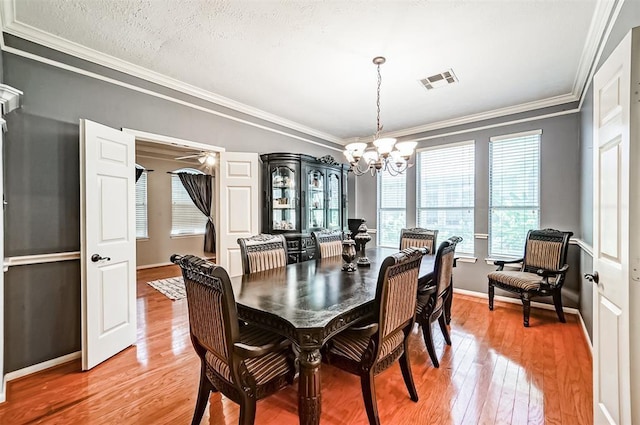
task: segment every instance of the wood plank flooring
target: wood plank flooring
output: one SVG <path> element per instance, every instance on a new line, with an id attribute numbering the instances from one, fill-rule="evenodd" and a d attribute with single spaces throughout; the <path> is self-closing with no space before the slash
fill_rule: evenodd
<path id="1" fill-rule="evenodd" d="M 432 368 L 419 328 L 415 327 L 410 342 L 410 356 L 414 378 L 420 399 L 417 404 L 410 401 L 397 364 L 376 377 L 378 405 L 382 424 L 592 424 L 592 364 L 591 355 L 576 316 L 568 315 L 566 324 L 559 323 L 553 311 L 532 309 L 531 328 L 522 327 L 522 311 L 520 306 L 496 302 L 495 311 L 489 312 L 486 300 L 455 294 L 451 328 L 452 347 L 445 345 L 438 326 L 434 324 L 436 350 L 441 361 L 440 369 Z M 80 372 L 80 361 L 75 361 L 8 383 L 7 402 L 0 406 L 0 424 L 12 425 L 25 424 L 187 424 L 191 421 L 198 385 L 199 363 L 189 340 L 186 300 L 172 301 L 147 285 L 147 281 L 179 275 L 179 270 L 173 266 L 139 271 L 138 276 L 138 343 L 88 372 Z M 367 424 L 358 378 L 324 364 L 322 370 L 323 400 L 322 425 Z M 297 424 L 297 383 L 258 404 L 256 424 L 282 425 Z M 238 406 L 217 392 L 211 396 L 202 424 L 237 424 L 239 411 Z"/>

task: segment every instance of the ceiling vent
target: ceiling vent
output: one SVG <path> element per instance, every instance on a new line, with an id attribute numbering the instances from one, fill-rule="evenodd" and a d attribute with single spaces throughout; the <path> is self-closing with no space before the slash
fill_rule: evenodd
<path id="1" fill-rule="evenodd" d="M 448 70 L 438 74 L 419 80 L 422 85 L 428 90 L 434 89 L 446 86 L 454 83 L 458 81 L 458 80 L 452 69 L 448 69 Z"/>

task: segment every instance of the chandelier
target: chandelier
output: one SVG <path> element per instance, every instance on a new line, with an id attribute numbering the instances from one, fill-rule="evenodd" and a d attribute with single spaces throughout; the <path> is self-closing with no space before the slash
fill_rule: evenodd
<path id="1" fill-rule="evenodd" d="M 345 146 L 344 154 L 350 164 L 351 168 L 355 175 L 362 175 L 369 172 L 374 176 L 376 172 L 385 171 L 392 175 L 397 175 L 403 173 L 407 168 L 413 166 L 408 162 L 418 142 L 409 141 L 396 143 L 396 139 L 387 137 L 379 138 L 383 127 L 380 123 L 380 95 L 381 79 L 380 66 L 386 62 L 385 57 L 374 57 L 373 62 L 377 67 L 377 122 L 376 131 L 371 144 L 360 142 L 351 143 Z M 365 164 L 363 169 L 360 164 L 361 158 Z"/>

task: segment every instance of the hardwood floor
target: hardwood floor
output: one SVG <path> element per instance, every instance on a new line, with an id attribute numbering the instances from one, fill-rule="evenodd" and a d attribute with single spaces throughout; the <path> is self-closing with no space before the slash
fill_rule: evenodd
<path id="1" fill-rule="evenodd" d="M 497 302 L 495 311 L 489 312 L 486 300 L 455 294 L 451 328 L 452 347 L 445 346 L 439 327 L 434 326 L 434 340 L 441 365 L 439 369 L 432 368 L 419 328 L 415 328 L 410 339 L 410 356 L 414 378 L 420 399 L 417 404 L 410 401 L 397 364 L 376 377 L 378 405 L 382 424 L 592 424 L 592 364 L 591 355 L 576 316 L 568 315 L 566 324 L 559 323 L 553 311 L 532 309 L 531 328 L 522 327 L 522 310 L 520 306 Z M 139 271 L 138 276 L 138 343 L 88 372 L 81 372 L 78 360 L 8 383 L 7 402 L 0 406 L 0 424 L 187 424 L 191 421 L 198 385 L 199 363 L 189 340 L 186 300 L 172 301 L 144 283 L 151 280 L 180 275 L 176 266 Z M 367 424 L 358 378 L 323 364 L 322 369 L 323 401 L 322 424 Z M 297 425 L 297 383 L 258 404 L 256 424 Z M 202 424 L 237 424 L 239 407 L 218 392 L 211 396 Z"/>

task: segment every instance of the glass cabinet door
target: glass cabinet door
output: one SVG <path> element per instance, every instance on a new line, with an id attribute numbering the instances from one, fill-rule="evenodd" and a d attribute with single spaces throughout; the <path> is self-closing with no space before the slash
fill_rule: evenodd
<path id="1" fill-rule="evenodd" d="M 334 173 L 329 173 L 328 176 L 327 199 L 328 206 L 327 213 L 327 228 L 332 229 L 340 229 L 341 227 L 340 216 L 342 204 L 340 185 L 340 176 Z"/>
<path id="2" fill-rule="evenodd" d="M 307 172 L 307 201 L 306 205 L 307 213 L 307 228 L 312 229 L 325 228 L 325 181 L 324 174 L 318 170 L 311 170 Z"/>
<path id="3" fill-rule="evenodd" d="M 271 174 L 272 200 L 272 230 L 297 230 L 297 223 L 296 210 L 298 195 L 296 184 L 295 170 L 285 166 L 274 167 Z"/>

